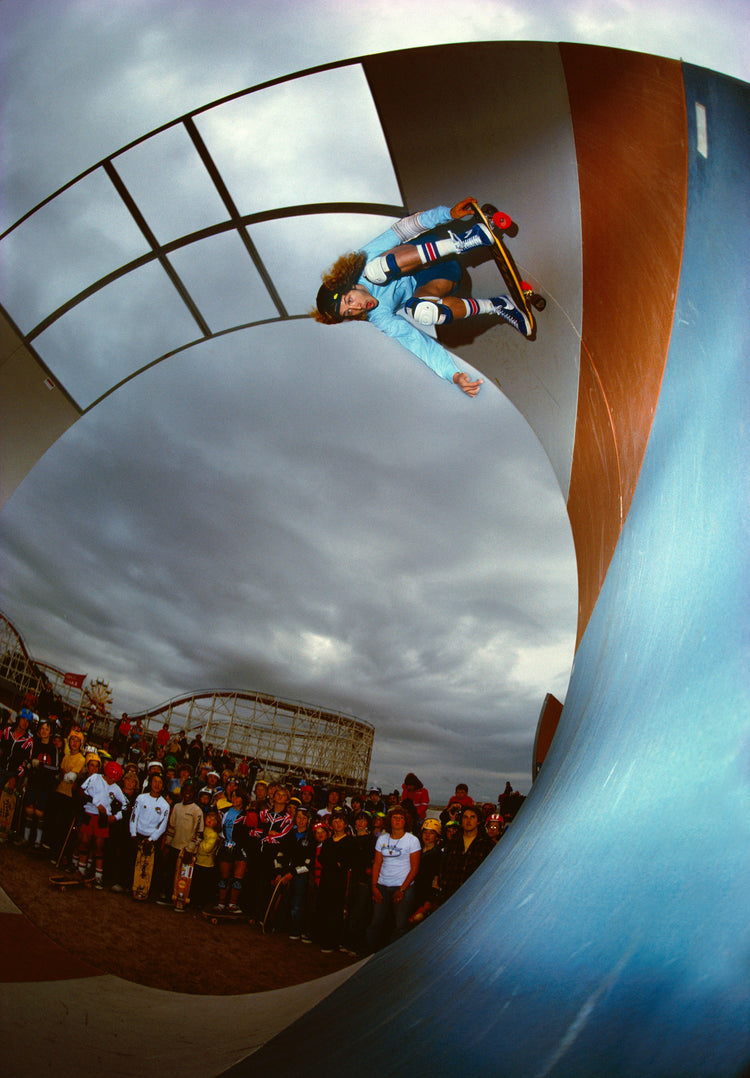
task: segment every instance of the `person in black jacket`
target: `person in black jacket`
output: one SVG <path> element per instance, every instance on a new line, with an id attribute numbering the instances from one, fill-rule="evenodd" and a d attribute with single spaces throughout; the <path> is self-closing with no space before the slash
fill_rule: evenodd
<path id="1" fill-rule="evenodd" d="M 353 822 L 356 851 L 351 872 L 349 888 L 348 911 L 344 930 L 342 950 L 353 956 L 360 956 L 366 953 L 365 933 L 370 922 L 372 911 L 371 876 L 375 850 L 375 837 L 372 832 L 369 814 L 362 812 L 354 817 Z"/>
<path id="2" fill-rule="evenodd" d="M 275 884 L 279 879 L 289 885 L 287 905 L 289 921 L 289 940 L 299 940 L 307 928 L 306 917 L 311 876 L 316 849 L 316 842 L 311 827 L 311 812 L 307 807 L 300 805 L 296 809 L 293 829 L 281 840 L 280 860 L 282 865 L 279 875 L 271 882 Z"/>
<path id="3" fill-rule="evenodd" d="M 316 912 L 322 953 L 331 953 L 337 949 L 341 941 L 348 902 L 350 877 L 356 854 L 356 843 L 348 828 L 347 813 L 343 807 L 335 807 L 329 818 L 331 833 L 322 846 L 319 857 L 321 869 Z"/>

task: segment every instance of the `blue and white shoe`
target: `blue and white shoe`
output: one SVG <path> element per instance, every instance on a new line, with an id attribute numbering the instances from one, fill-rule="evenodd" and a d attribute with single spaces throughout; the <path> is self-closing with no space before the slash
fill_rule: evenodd
<path id="1" fill-rule="evenodd" d="M 479 222 L 474 225 L 466 232 L 459 235 L 452 232 L 448 233 L 456 246 L 456 254 L 462 254 L 475 248 L 487 246 L 494 246 L 494 240 L 491 232 L 484 223 Z"/>
<path id="2" fill-rule="evenodd" d="M 509 323 L 526 337 L 531 333 L 531 323 L 525 312 L 517 307 L 507 295 L 496 297 L 492 297 L 493 309 L 494 313 Z"/>

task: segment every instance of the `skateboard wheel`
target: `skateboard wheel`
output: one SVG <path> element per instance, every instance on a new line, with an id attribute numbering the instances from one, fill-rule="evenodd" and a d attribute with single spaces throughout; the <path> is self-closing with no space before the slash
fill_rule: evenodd
<path id="1" fill-rule="evenodd" d="M 546 300 L 540 295 L 536 293 L 531 285 L 527 281 L 522 281 L 521 286 L 524 296 L 529 304 L 539 311 L 545 310 L 546 305 Z"/>
<path id="2" fill-rule="evenodd" d="M 496 211 L 492 214 L 491 219 L 492 223 L 495 228 L 501 231 L 505 231 L 509 229 L 513 223 L 509 215 L 500 211 Z"/>

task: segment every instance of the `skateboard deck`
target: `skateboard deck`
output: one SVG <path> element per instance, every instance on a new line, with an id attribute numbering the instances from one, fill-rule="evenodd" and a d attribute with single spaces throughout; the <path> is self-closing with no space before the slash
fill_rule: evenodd
<path id="1" fill-rule="evenodd" d="M 218 911 L 215 909 L 208 909 L 202 911 L 201 915 L 213 925 L 217 925 L 221 922 L 227 921 L 238 922 L 245 922 L 248 918 L 240 911 L 239 913 L 224 911 Z"/>
<path id="2" fill-rule="evenodd" d="M 77 874 L 74 876 L 67 875 L 63 876 L 54 876 L 49 878 L 49 883 L 55 888 L 60 891 L 83 886 L 90 887 L 94 884 L 94 877 L 83 879 Z"/>
<path id="3" fill-rule="evenodd" d="M 273 888 L 264 916 L 261 927 L 264 934 L 274 931 L 278 913 L 284 902 L 285 897 L 288 884 L 283 883 L 281 878 Z"/>
<path id="4" fill-rule="evenodd" d="M 528 333 L 520 332 L 529 339 L 533 339 L 536 332 L 536 325 L 532 307 L 540 311 L 546 306 L 546 301 L 526 282 L 521 280 L 512 258 L 502 242 L 501 233 L 512 227 L 513 223 L 509 215 L 498 212 L 491 204 L 480 207 L 478 203 L 472 202 L 476 216 L 489 228 L 494 240 L 493 255 L 513 302 L 525 313 L 529 320 L 530 328 Z"/>
<path id="5" fill-rule="evenodd" d="M 148 899 L 155 858 L 155 847 L 153 843 L 143 840 L 139 843 L 135 863 L 133 881 L 133 898 L 138 901 L 144 901 Z"/>
<path id="6" fill-rule="evenodd" d="M 190 891 L 192 882 L 194 865 L 194 855 L 188 855 L 189 859 L 185 860 L 184 851 L 180 851 L 176 863 L 172 897 L 176 910 L 181 911 L 188 907 L 190 900 Z"/>
<path id="7" fill-rule="evenodd" d="M 0 843 L 7 842 L 11 832 L 13 823 L 16 805 L 16 796 L 14 791 L 4 788 L 0 796 Z"/>

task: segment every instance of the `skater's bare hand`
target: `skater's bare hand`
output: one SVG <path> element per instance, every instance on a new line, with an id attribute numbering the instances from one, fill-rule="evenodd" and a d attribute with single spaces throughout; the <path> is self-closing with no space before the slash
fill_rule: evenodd
<path id="1" fill-rule="evenodd" d="M 455 205 L 454 205 L 450 212 L 453 219 L 457 219 L 474 213 L 474 204 L 476 200 L 471 197 L 466 197 Z"/>
<path id="2" fill-rule="evenodd" d="M 463 392 L 471 397 L 475 397 L 479 391 L 483 382 L 482 378 L 472 381 L 469 375 L 463 371 L 454 375 L 453 381 Z"/>

